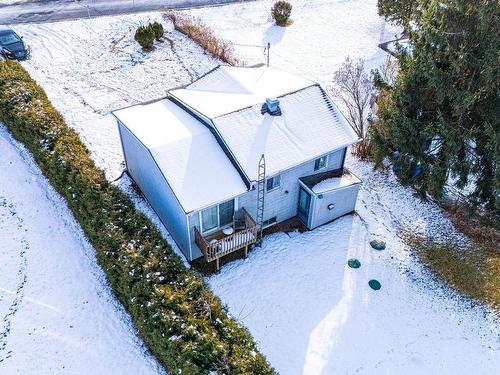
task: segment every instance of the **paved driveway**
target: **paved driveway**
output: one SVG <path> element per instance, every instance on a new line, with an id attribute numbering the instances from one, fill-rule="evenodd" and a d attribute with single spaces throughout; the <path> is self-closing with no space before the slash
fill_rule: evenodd
<path id="1" fill-rule="evenodd" d="M 56 21 L 81 18 L 86 17 L 97 17 L 107 15 L 123 14 L 157 10 L 163 7 L 174 8 L 188 8 L 205 6 L 209 6 L 242 1 L 253 1 L 251 0 L 7 0 L 0 4 L 0 24 L 38 23 L 43 22 Z"/>

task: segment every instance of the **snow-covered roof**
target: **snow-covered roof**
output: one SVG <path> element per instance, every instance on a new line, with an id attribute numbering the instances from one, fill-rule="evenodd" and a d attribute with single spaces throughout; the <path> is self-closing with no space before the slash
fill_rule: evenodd
<path id="1" fill-rule="evenodd" d="M 257 180 L 258 170 L 258 164 L 262 154 L 266 157 L 266 174 L 270 176 L 321 156 L 356 142 L 359 138 L 338 112 L 322 89 L 317 85 L 313 85 L 293 93 L 278 98 L 280 103 L 281 116 L 273 116 L 261 113 L 261 102 L 245 109 L 227 114 L 213 119 L 213 123 L 240 165 L 250 180 Z"/>
<path id="2" fill-rule="evenodd" d="M 218 203 L 244 193 L 247 189 L 240 176 L 227 157 L 208 128 L 170 100 L 166 99 L 157 102 L 125 108 L 114 112 L 115 116 L 148 148 L 184 210 L 187 213 Z"/>
<path id="3" fill-rule="evenodd" d="M 312 191 L 317 194 L 323 193 L 338 189 L 344 187 L 359 183 L 361 182 L 357 177 L 349 173 L 345 173 L 340 176 L 327 178 L 319 182 L 313 186 Z"/>
<path id="4" fill-rule="evenodd" d="M 314 82 L 272 67 L 240 67 L 220 66 L 184 88 L 170 91 L 170 94 L 197 111 L 209 118 L 213 118 L 254 105 L 258 103 L 262 104 L 266 98 L 275 97 L 296 91 L 314 84 Z"/>
<path id="5" fill-rule="evenodd" d="M 247 191 L 247 183 L 258 180 L 258 166 L 261 155 L 265 154 L 267 175 L 271 176 L 357 142 L 357 136 L 320 86 L 312 82 L 274 68 L 264 66 L 251 68 L 220 66 L 183 89 L 172 90 L 168 99 L 118 110 L 113 113 L 150 151 L 186 213 L 195 211 L 237 196 Z M 262 114 L 262 105 L 267 98 L 278 97 L 281 116 Z"/>

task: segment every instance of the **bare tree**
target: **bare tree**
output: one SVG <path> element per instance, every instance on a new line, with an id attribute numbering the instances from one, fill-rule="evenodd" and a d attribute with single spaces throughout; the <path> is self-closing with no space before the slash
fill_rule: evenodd
<path id="1" fill-rule="evenodd" d="M 373 90 L 373 85 L 371 80 L 365 70 L 363 60 L 352 60 L 348 57 L 343 63 L 339 70 L 335 72 L 332 85 L 329 90 L 339 109 L 360 138 L 365 139 L 367 135 L 367 123 L 366 119 L 368 110 L 370 97 Z"/>
<path id="2" fill-rule="evenodd" d="M 398 67 L 397 61 L 393 56 L 389 55 L 388 54 L 384 62 L 380 67 L 378 71 L 379 71 L 380 75 L 384 82 L 390 86 L 392 86 L 394 83 L 396 79 L 399 69 L 399 65 Z"/>

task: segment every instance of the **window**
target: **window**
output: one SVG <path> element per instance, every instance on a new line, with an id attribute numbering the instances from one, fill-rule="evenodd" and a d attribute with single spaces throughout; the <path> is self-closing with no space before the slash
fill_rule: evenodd
<path id="1" fill-rule="evenodd" d="M 9 31 L 6 32 L 1 34 L 0 37 L 0 43 L 4 45 L 10 45 L 16 43 L 21 42 L 21 40 L 14 32 L 9 30 Z"/>
<path id="2" fill-rule="evenodd" d="M 263 221 L 263 226 L 264 228 L 276 224 L 277 220 L 277 217 L 273 217 L 269 219 Z"/>
<path id="3" fill-rule="evenodd" d="M 281 181 L 281 175 L 277 175 L 267 179 L 266 187 L 267 191 L 271 191 L 276 189 L 280 187 Z"/>
<path id="4" fill-rule="evenodd" d="M 205 233 L 211 231 L 215 229 L 232 223 L 233 219 L 234 211 L 234 200 L 229 200 L 231 201 L 224 202 L 220 204 L 206 209 L 201 212 L 201 224 L 202 232 Z"/>
<path id="5" fill-rule="evenodd" d="M 327 163 L 328 159 L 327 155 L 325 155 L 315 160 L 314 170 L 316 171 L 327 167 Z"/>

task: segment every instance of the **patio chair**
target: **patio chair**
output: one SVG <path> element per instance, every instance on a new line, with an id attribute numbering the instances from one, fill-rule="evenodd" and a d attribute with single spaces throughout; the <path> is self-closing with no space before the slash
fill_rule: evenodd
<path id="1" fill-rule="evenodd" d="M 238 230 L 246 229 L 245 216 L 243 210 L 240 209 L 240 210 L 235 211 L 233 217 L 233 227 L 235 232 Z"/>

